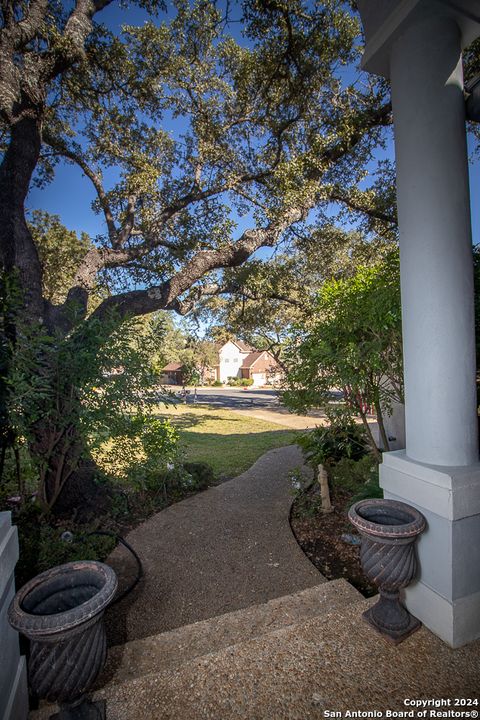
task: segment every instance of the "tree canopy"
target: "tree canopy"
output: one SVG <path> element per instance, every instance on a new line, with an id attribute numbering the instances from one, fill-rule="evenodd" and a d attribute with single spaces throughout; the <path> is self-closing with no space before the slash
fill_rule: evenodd
<path id="1" fill-rule="evenodd" d="M 283 243 L 282 252 L 267 260 L 254 259 L 245 263 L 242 267 L 225 271 L 221 282 L 210 290 L 211 295 L 198 305 L 197 311 L 203 321 L 209 323 L 213 332 L 219 327 L 257 347 L 269 349 L 280 364 L 284 365 L 283 355 L 296 326 L 307 327 L 316 311 L 318 293 L 323 284 L 333 278 L 338 280 L 352 277 L 360 266 L 367 266 L 375 264 L 392 249 L 391 238 L 366 238 L 360 231 L 344 231 L 334 225 L 314 226 L 292 235 L 288 243 Z"/>
<path id="2" fill-rule="evenodd" d="M 229 21 L 213 1 L 175 0 L 173 18 L 161 19 L 162 3 L 142 3 L 161 15 L 139 27 L 126 25 L 117 36 L 96 20 L 108 0 L 77 2 L 70 13 L 53 3 L 34 1 L 22 6 L 10 0 L 3 4 L 1 36 L 2 47 L 0 113 L 7 140 L 0 184 L 22 175 L 22 194 L 27 190 L 34 169 L 37 182 L 46 182 L 60 160 L 77 164 L 96 192 L 95 209 L 104 216 L 105 232 L 82 258 L 64 304 L 57 305 L 42 296 L 42 270 L 32 233 L 23 232 L 20 253 L 18 232 L 9 233 L 17 199 L 11 190 L 4 195 L 2 250 L 5 267 L 13 264 L 19 269 L 29 306 L 50 325 L 69 324 L 66 303 L 74 301 L 84 308 L 100 273 L 107 274 L 112 292 L 94 311 L 100 318 L 113 308 L 122 316 L 151 312 L 160 308 L 187 309 L 192 298 L 202 292 L 212 270 L 242 264 L 258 247 L 275 245 L 292 223 L 302 221 L 317 203 L 338 195 L 338 187 L 354 187 L 379 140 L 379 128 L 391 122 L 385 84 L 366 79 L 363 85 L 344 82 L 340 69 L 359 60 L 359 23 L 346 3 L 330 1 L 325 3 L 248 1 L 234 8 L 242 20 L 242 43 L 233 38 Z M 232 206 L 239 217 L 252 218 L 251 228 L 237 235 Z M 173 123 L 182 131 L 173 133 L 165 128 Z"/>

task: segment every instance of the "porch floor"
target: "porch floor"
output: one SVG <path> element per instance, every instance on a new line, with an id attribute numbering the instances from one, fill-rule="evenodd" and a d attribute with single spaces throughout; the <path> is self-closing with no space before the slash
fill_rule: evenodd
<path id="1" fill-rule="evenodd" d="M 318 720 L 329 717 L 356 717 L 347 713 L 367 711 L 370 717 L 389 717 L 387 711 L 398 713 L 395 717 L 436 718 L 477 717 L 478 705 L 457 706 L 456 701 L 479 700 L 480 678 L 480 640 L 454 651 L 423 627 L 399 646 L 392 645 L 372 631 L 360 616 L 376 599 L 364 600 L 343 579 L 301 592 L 307 597 L 308 619 L 299 619 L 303 602 L 292 612 L 292 598 L 281 598 L 266 604 L 229 614 L 115 648 L 102 682 L 108 683 L 97 691 L 95 698 L 107 700 L 107 720 Z M 228 644 L 229 631 L 234 627 L 248 637 L 247 628 L 258 622 L 259 611 L 263 619 L 255 637 Z M 31 720 L 45 720 L 53 710 L 46 707 L 30 715 Z M 428 700 L 423 717 L 410 702 Z M 318 615 L 311 618 L 313 592 L 318 592 Z M 288 614 L 295 622 L 288 624 Z"/>
<path id="2" fill-rule="evenodd" d="M 379 711 L 386 717 L 386 710 L 408 712 L 414 708 L 405 702 L 415 700 L 446 701 L 451 703 L 442 707 L 427 706 L 426 717 L 463 717 L 459 715 L 435 715 L 431 712 L 478 712 L 478 706 L 455 707 L 456 700 L 467 699 L 478 700 L 480 685 L 480 641 L 454 651 L 424 628 L 398 646 L 393 646 L 377 635 L 361 620 L 361 612 L 375 600 L 355 602 L 342 609 L 197 658 L 174 670 L 151 673 L 118 686 L 110 686 L 99 692 L 97 696 L 107 698 L 108 720 L 143 720 L 147 718 L 166 720 L 299 720 L 326 718 L 326 710 L 341 712 L 344 718 L 346 711 Z"/>

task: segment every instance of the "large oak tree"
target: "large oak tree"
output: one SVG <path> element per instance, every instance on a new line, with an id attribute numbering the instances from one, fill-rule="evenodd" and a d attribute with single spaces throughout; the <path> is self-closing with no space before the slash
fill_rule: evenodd
<path id="1" fill-rule="evenodd" d="M 305 220 L 313 207 L 331 202 L 355 203 L 355 188 L 385 126 L 391 122 L 386 85 L 352 73 L 361 53 L 359 25 L 350 4 L 335 0 L 314 3 L 301 0 L 248 0 L 242 3 L 177 0 L 166 9 L 159 0 L 138 0 L 152 18 L 140 27 L 125 25 L 118 35 L 101 24 L 102 10 L 114 0 L 76 0 L 71 7 L 52 0 L 0 0 L 0 118 L 4 153 L 0 169 L 0 256 L 5 278 L 15 277 L 24 304 L 14 323 L 3 321 L 11 349 L 15 343 L 15 324 L 21 322 L 54 338 L 65 358 L 81 344 L 91 328 L 110 327 L 111 321 L 164 309 L 187 312 L 224 269 L 241 265 L 259 248 L 276 246 L 289 228 Z M 105 231 L 84 254 L 63 300 L 55 303 L 43 293 L 42 266 L 35 240 L 25 216 L 25 201 L 32 182 L 42 184 L 51 178 L 59 161 L 75 164 L 96 193 L 94 208 L 103 218 Z M 31 427 L 31 452 L 44 463 L 46 504 L 75 473 L 80 442 L 75 432 L 75 379 L 66 372 L 63 377 L 55 416 L 37 417 Z M 111 291 L 90 313 L 89 301 L 101 278 Z"/>

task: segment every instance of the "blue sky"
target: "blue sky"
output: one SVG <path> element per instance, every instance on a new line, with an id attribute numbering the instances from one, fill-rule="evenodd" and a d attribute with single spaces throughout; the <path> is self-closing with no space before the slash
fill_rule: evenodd
<path id="1" fill-rule="evenodd" d="M 91 203 L 96 198 L 91 184 L 76 166 L 63 163 L 57 167 L 54 181 L 43 189 L 32 188 L 27 200 L 28 209 L 41 209 L 59 215 L 63 223 L 70 229 L 87 232 L 93 238 L 106 230 L 101 215 L 96 215 L 91 208 Z M 101 19 L 111 30 L 118 31 L 124 22 L 134 25 L 141 24 L 149 18 L 146 12 L 138 8 L 132 8 L 128 11 L 120 10 L 115 2 L 101 13 Z M 476 158 L 470 161 L 470 173 L 473 241 L 475 245 L 480 242 L 480 204 L 478 200 L 480 196 L 480 159 Z M 386 153 L 386 157 L 393 157 L 393 144 L 389 143 Z M 248 224 L 248 219 L 239 221 L 239 234 Z M 239 25 L 233 25 L 236 34 L 240 32 Z M 158 18 L 163 19 L 166 15 L 162 12 Z M 173 132 L 173 128 L 167 126 L 166 129 Z M 470 151 L 474 145 L 470 140 Z M 171 9 L 166 17 L 171 16 Z"/>

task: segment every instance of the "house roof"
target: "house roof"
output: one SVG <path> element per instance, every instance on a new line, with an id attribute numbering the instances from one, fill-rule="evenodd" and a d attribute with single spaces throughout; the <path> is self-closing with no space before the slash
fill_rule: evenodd
<path id="1" fill-rule="evenodd" d="M 248 368 L 252 367 L 255 363 L 265 351 L 254 351 L 256 352 L 251 352 L 243 361 L 241 367 L 244 368 Z"/>
<path id="2" fill-rule="evenodd" d="M 237 346 L 241 351 L 250 353 L 255 352 L 254 348 L 249 345 L 246 343 L 240 340 L 232 339 L 231 342 Z"/>
<path id="3" fill-rule="evenodd" d="M 256 351 L 255 348 L 240 340 L 233 338 L 231 338 L 223 342 L 215 343 L 215 346 L 218 351 L 221 351 L 223 347 L 224 347 L 230 342 L 236 346 L 241 352 L 251 353 Z"/>
<path id="4" fill-rule="evenodd" d="M 167 364 L 162 370 L 162 372 L 166 372 L 177 371 L 181 370 L 184 366 L 180 363 L 170 362 L 172 363 Z"/>

